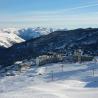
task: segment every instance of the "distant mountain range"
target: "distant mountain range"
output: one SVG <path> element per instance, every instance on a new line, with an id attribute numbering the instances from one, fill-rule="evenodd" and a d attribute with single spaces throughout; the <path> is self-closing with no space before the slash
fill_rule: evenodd
<path id="1" fill-rule="evenodd" d="M 16 61 L 20 61 L 26 59 L 34 58 L 40 55 L 45 54 L 49 52 L 56 52 L 63 53 L 67 55 L 72 55 L 74 52 L 74 50 L 82 48 L 81 49 L 83 50 L 83 54 L 91 55 L 94 56 L 98 55 L 98 28 L 91 28 L 83 29 L 79 28 L 81 29 L 69 30 L 61 30 L 55 31 L 51 33 L 35 38 L 31 39 L 21 43 L 14 44 L 12 47 L 8 48 L 1 47 L 0 50 L 0 65 L 10 65 L 14 63 Z"/>
<path id="2" fill-rule="evenodd" d="M 38 27 L 36 28 L 26 28 L 20 29 L 14 28 L 0 29 L 0 46 L 6 47 L 6 48 L 10 47 L 14 44 L 16 43 L 20 43 L 25 41 L 30 40 L 30 39 L 39 37 L 43 35 L 46 35 L 54 31 L 52 28 L 47 29 L 49 28 L 42 28 Z"/>

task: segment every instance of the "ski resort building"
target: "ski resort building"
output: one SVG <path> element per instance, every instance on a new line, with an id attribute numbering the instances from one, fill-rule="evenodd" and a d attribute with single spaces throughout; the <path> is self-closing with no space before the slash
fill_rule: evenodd
<path id="1" fill-rule="evenodd" d="M 43 65 L 49 63 L 53 63 L 63 61 L 64 57 L 62 54 L 58 54 L 54 53 L 53 54 L 43 55 L 36 58 L 36 65 L 38 66 Z"/>

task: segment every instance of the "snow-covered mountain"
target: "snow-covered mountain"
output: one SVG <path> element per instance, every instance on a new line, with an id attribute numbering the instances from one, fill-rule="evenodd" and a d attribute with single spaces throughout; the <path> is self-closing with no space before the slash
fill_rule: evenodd
<path id="1" fill-rule="evenodd" d="M 20 28 L 22 29 L 18 28 L 9 28 L 1 29 L 0 32 L 0 46 L 7 47 L 7 48 L 11 46 L 15 43 L 18 43 L 28 40 L 39 37 L 43 35 L 46 35 L 54 31 L 53 30 L 52 28 L 42 28 L 38 27 L 36 28 Z"/>
<path id="2" fill-rule="evenodd" d="M 4 30 L 0 30 L 0 46 L 6 47 L 7 48 L 11 46 L 16 43 L 19 43 L 24 41 L 25 40 L 21 38 L 15 34 L 11 32 Z"/>
<path id="3" fill-rule="evenodd" d="M 30 39 L 39 37 L 43 35 L 46 35 L 54 31 L 52 30 L 54 29 L 48 28 L 42 28 L 39 27 L 35 28 L 24 28 L 17 31 L 18 36 L 19 36 L 25 40 L 30 40 Z"/>
<path id="4" fill-rule="evenodd" d="M 24 59 L 30 59 L 28 58 L 39 56 L 41 54 L 45 54 L 49 52 L 58 52 L 63 53 L 67 55 L 73 55 L 75 50 L 80 49 L 84 52 L 82 53 L 86 55 L 97 56 L 98 54 L 98 28 L 94 28 L 90 29 L 86 28 L 88 29 L 79 29 L 64 31 L 56 31 L 47 35 L 43 36 L 40 37 L 35 40 L 32 39 L 32 40 L 27 41 L 23 43 L 13 45 L 13 46 L 8 49 L 4 49 L 0 48 L 0 65 L 10 65 L 14 63 L 16 61 L 20 61 Z"/>

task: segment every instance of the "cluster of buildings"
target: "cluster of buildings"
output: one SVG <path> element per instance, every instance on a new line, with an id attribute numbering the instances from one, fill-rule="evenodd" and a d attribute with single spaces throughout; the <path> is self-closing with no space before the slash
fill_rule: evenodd
<path id="1" fill-rule="evenodd" d="M 44 65 L 50 63 L 55 63 L 64 61 L 68 60 L 69 62 L 71 58 L 72 60 L 76 57 L 77 60 L 75 61 L 80 63 L 84 60 L 82 59 L 86 59 L 83 61 L 85 61 L 90 58 L 92 57 L 84 56 L 83 54 L 83 50 L 82 52 L 80 48 L 78 51 L 77 49 L 74 53 L 74 57 L 73 55 L 72 58 L 64 55 L 65 54 L 59 53 L 50 53 L 43 55 L 39 55 L 41 56 L 36 57 L 36 59 L 34 59 L 27 61 L 29 60 L 25 61 L 19 61 L 14 64 L 18 67 L 14 69 L 18 69 L 16 70 L 21 71 L 28 68 L 33 65 L 39 66 Z M 94 61 L 98 62 L 98 57 L 95 57 L 94 59 L 93 57 Z"/>
<path id="2" fill-rule="evenodd" d="M 16 71 L 20 71 L 20 72 L 28 68 L 29 68 L 34 65 L 39 66 L 50 63 L 54 63 L 58 62 L 63 61 L 64 57 L 64 55 L 63 54 L 52 53 L 45 55 L 43 55 L 36 57 L 36 59 L 27 60 L 21 61 L 19 61 L 15 62 L 13 71 L 15 68 Z"/>
<path id="3" fill-rule="evenodd" d="M 49 63 L 54 63 L 58 62 L 63 61 L 64 57 L 64 55 L 62 54 L 54 53 L 50 53 L 52 54 L 44 55 L 40 56 L 36 58 L 36 65 L 38 66 L 43 65 Z"/>

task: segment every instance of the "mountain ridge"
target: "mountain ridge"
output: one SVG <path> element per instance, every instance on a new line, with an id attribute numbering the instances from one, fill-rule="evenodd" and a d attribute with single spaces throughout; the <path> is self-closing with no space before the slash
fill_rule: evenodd
<path id="1" fill-rule="evenodd" d="M 13 44 L 17 43 L 21 43 L 21 42 L 29 40 L 35 38 L 45 35 L 46 35 L 52 32 L 53 29 L 51 28 L 44 28 L 38 27 L 36 28 L 10 28 L 0 29 L 0 46 L 2 46 L 8 48 L 12 46 Z"/>
<path id="2" fill-rule="evenodd" d="M 5 49 L 5 54 L 4 58 L 7 59 L 6 62 L 4 61 L 1 63 L 0 61 L 1 65 L 3 63 L 4 65 L 9 63 L 10 61 L 10 64 L 9 65 L 15 62 L 16 61 L 18 61 L 26 59 L 34 58 L 40 55 L 45 54 L 48 52 L 56 52 L 63 53 L 67 55 L 73 55 L 74 51 L 80 48 L 81 49 L 82 49 L 84 54 L 95 56 L 98 55 L 98 28 L 88 28 L 86 29 L 79 29 L 63 31 L 56 31 L 51 33 L 47 35 L 44 35 L 40 37 L 29 40 L 28 41 L 17 44 L 15 44 L 11 47 L 6 50 Z M 0 58 L 2 58 L 1 56 Z"/>

